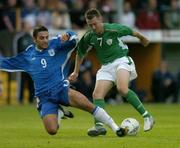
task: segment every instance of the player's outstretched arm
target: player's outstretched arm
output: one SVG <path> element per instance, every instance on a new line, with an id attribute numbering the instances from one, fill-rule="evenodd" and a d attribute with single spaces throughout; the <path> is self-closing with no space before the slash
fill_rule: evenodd
<path id="1" fill-rule="evenodd" d="M 133 36 L 138 38 L 143 46 L 145 46 L 145 47 L 149 45 L 149 41 L 148 38 L 147 38 L 139 32 L 138 31 L 134 31 L 133 29 L 133 35 L 132 33 Z"/>
<path id="2" fill-rule="evenodd" d="M 23 56 L 23 53 L 20 53 L 22 54 L 17 54 L 19 55 L 13 57 L 1 58 L 0 56 L 0 70 L 9 72 L 13 72 L 24 71 L 25 67 L 28 67 L 25 65 L 27 65 L 25 60 Z"/>

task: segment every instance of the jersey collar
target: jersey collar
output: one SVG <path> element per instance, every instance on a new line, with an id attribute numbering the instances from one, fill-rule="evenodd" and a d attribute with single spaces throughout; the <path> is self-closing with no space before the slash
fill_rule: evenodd
<path id="1" fill-rule="evenodd" d="M 39 52 L 42 52 L 43 50 L 44 49 L 40 49 L 36 46 L 35 45 L 35 50 Z"/>

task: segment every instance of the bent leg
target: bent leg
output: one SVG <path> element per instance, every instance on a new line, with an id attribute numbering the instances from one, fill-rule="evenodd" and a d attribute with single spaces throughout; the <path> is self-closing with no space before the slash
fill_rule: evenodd
<path id="1" fill-rule="evenodd" d="M 43 123 L 46 130 L 50 135 L 55 135 L 57 133 L 58 129 L 59 128 L 57 115 L 53 114 L 48 114 L 50 115 L 45 115 L 47 116 L 43 117 L 42 121 L 43 119 Z"/>
<path id="2" fill-rule="evenodd" d="M 125 69 L 119 69 L 117 73 L 117 89 L 122 96 L 126 98 L 126 99 L 140 114 L 144 116 L 147 114 L 145 109 L 143 105 L 138 97 L 133 91 L 128 88 L 130 77 L 130 72 Z"/>
<path id="3" fill-rule="evenodd" d="M 138 97 L 135 93 L 136 92 L 134 92 L 128 88 L 129 78 L 130 80 L 130 75 L 129 71 L 128 71 L 124 69 L 119 69 L 117 73 L 117 90 L 122 94 L 120 95 L 124 96 L 129 103 L 143 116 L 144 120 L 144 131 L 148 131 L 148 130 L 152 129 L 154 122 L 153 118 L 152 117 L 149 113 L 144 107 L 142 103 Z"/>
<path id="4" fill-rule="evenodd" d="M 53 135 L 55 135 L 57 132 L 59 127 L 58 120 L 58 104 L 55 104 L 51 102 L 45 102 L 47 103 L 42 103 L 39 107 L 38 105 L 38 110 L 40 114 L 45 128 L 48 133 L 48 134 Z"/>
<path id="5" fill-rule="evenodd" d="M 107 125 L 119 136 L 124 136 L 126 134 L 124 129 L 118 127 L 117 125 L 111 117 L 107 114 L 105 110 L 99 107 L 97 107 L 88 100 L 84 95 L 77 91 L 70 89 L 69 90 L 69 98 L 70 106 L 78 108 L 91 113 L 94 117 L 95 118 L 101 122 Z"/>

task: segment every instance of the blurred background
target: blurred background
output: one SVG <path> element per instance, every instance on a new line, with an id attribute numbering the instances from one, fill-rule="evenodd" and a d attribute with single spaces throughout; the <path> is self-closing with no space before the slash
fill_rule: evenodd
<path id="1" fill-rule="evenodd" d="M 32 43 L 31 32 L 36 25 L 43 25 L 49 28 L 50 36 L 56 35 L 70 29 L 78 33 L 80 39 L 87 27 L 84 16 L 85 11 L 90 8 L 96 8 L 102 12 L 103 16 L 104 22 L 117 23 L 131 27 L 140 31 L 150 39 L 150 45 L 145 48 L 135 39 L 129 36 L 122 39 L 126 42 L 129 47 L 130 52 L 129 53 L 135 62 L 138 74 L 138 78 L 130 83 L 130 87 L 137 93 L 143 102 L 164 103 L 180 103 L 180 98 L 179 94 L 180 86 L 180 0 L 0 0 L 0 56 L 3 57 L 13 56 L 22 51 L 30 44 Z M 0 104 L 31 104 L 35 102 L 33 98 L 34 92 L 33 84 L 31 78 L 25 73 L 12 73 L 0 72 Z M 74 83 L 73 86 L 92 100 L 92 93 L 95 82 L 95 75 L 100 66 L 95 56 L 94 51 L 91 51 L 82 65 L 78 82 Z M 113 88 L 106 97 L 106 102 L 112 104 L 125 103 L 124 99 L 119 96 L 115 88 Z M 67 75 L 72 72 L 75 52 L 73 54 L 70 61 L 70 65 Z"/>

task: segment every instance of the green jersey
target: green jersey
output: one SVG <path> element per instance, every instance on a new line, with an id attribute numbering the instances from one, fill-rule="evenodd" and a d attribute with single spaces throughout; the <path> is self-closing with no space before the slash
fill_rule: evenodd
<path id="1" fill-rule="evenodd" d="M 98 35 L 91 29 L 86 32 L 79 42 L 77 48 L 78 51 L 77 52 L 80 57 L 82 57 L 91 49 L 95 49 L 97 57 L 101 64 L 103 64 L 103 65 L 114 61 L 115 59 L 120 58 L 124 56 L 127 56 L 128 52 L 128 48 L 127 45 L 122 42 L 121 39 L 122 36 L 131 35 L 132 35 L 132 29 L 128 28 L 130 27 L 123 26 L 119 24 L 114 24 L 104 23 L 104 31 L 102 34 Z"/>

